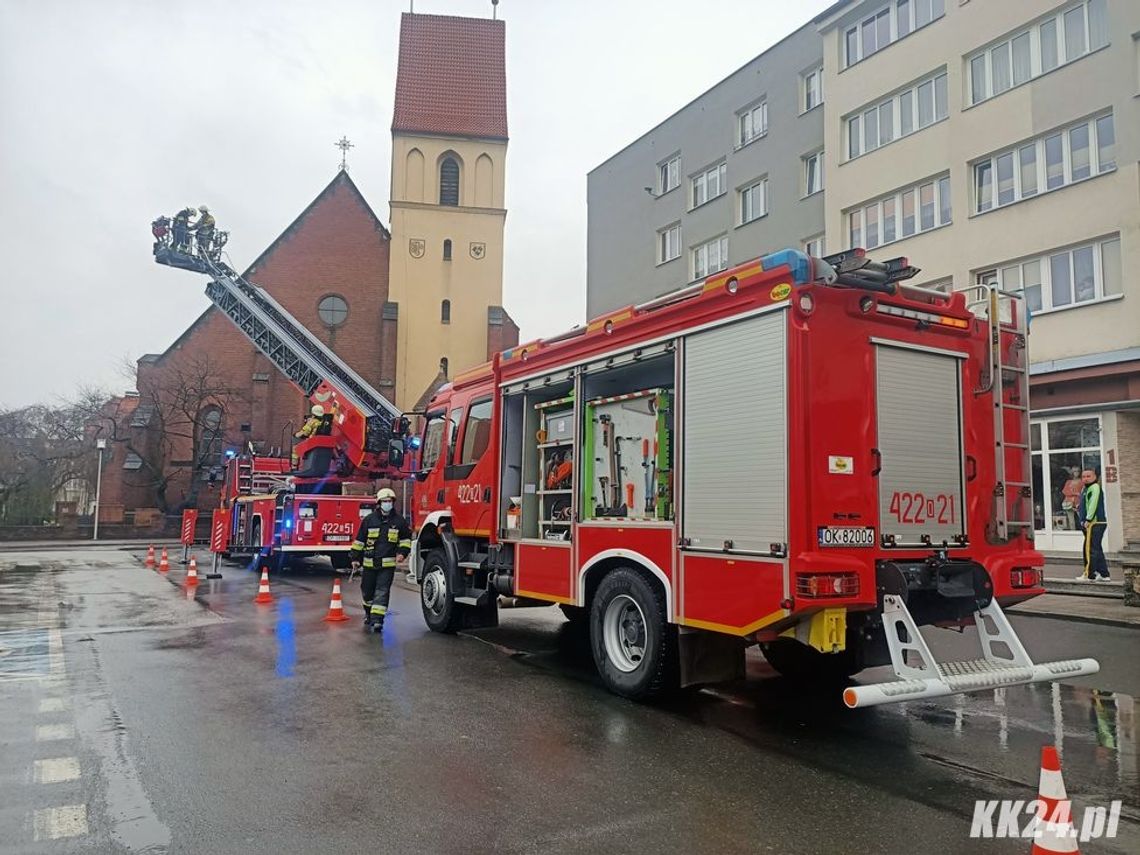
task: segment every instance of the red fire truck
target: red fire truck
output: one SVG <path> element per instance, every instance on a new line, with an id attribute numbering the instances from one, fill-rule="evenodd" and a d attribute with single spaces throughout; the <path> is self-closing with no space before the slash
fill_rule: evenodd
<path id="1" fill-rule="evenodd" d="M 563 335 L 515 347 L 442 388 L 426 410 L 414 502 L 418 531 L 412 557 L 427 625 L 438 632 L 496 624 L 500 595 L 524 604 L 558 604 L 570 620 L 588 625 L 594 659 L 606 687 L 627 697 L 646 698 L 675 687 L 741 676 L 746 646 L 757 642 L 774 669 L 801 678 L 846 678 L 872 665 L 892 664 L 898 680 L 848 686 L 843 700 L 854 707 L 1096 673 L 1095 660 L 1033 663 L 1001 609 L 1041 593 L 1043 556 L 1033 548 L 1028 435 L 1027 327 L 1020 297 L 989 288 L 978 302 L 907 284 L 917 271 L 904 259 L 875 263 L 858 250 L 821 260 L 789 249 L 745 263 L 649 303 L 617 310 Z M 982 656 L 969 662 L 938 663 L 918 628 L 924 625 L 977 628 Z"/>
<path id="2" fill-rule="evenodd" d="M 260 287 L 244 279 L 219 259 L 217 254 L 174 244 L 170 234 L 155 235 L 154 254 L 157 263 L 209 275 L 206 295 L 235 326 L 323 411 L 319 426 L 293 449 L 298 465 L 294 466 L 291 453 L 280 456 L 256 454 L 250 446 L 228 459 L 220 506 L 230 513 L 227 555 L 257 556 L 276 570 L 293 558 L 326 554 L 338 568 L 349 565 L 351 544 L 360 519 L 368 514 L 374 505 L 372 490 L 375 479 L 401 478 L 408 419 Z"/>

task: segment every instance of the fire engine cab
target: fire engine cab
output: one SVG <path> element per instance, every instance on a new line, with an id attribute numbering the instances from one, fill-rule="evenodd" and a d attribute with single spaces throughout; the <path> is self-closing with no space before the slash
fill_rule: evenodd
<path id="1" fill-rule="evenodd" d="M 675 687 L 742 676 L 745 646 L 757 643 L 775 670 L 799 677 L 845 679 L 872 665 L 892 664 L 897 680 L 847 686 L 842 697 L 852 707 L 1091 674 L 1099 669 L 1092 659 L 1034 663 L 1001 609 L 1041 593 L 1043 556 L 1033 548 L 1028 437 L 1027 325 L 1020 296 L 985 288 L 976 301 L 907 284 L 917 271 L 904 258 L 875 263 L 859 250 L 819 260 L 788 249 L 748 262 L 648 303 L 615 311 L 563 335 L 514 347 L 441 389 L 425 412 L 414 502 L 418 531 L 412 558 L 427 626 L 440 633 L 497 623 L 500 596 L 519 604 L 557 604 L 571 621 L 587 624 L 595 663 L 607 688 L 631 698 L 648 698 Z M 981 656 L 968 662 L 938 662 L 918 629 L 923 626 L 976 627 Z"/>

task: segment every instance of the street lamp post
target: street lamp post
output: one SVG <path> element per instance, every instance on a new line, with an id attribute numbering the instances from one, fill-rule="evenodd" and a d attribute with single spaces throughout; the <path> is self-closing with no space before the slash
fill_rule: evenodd
<path id="1" fill-rule="evenodd" d="M 99 513 L 100 507 L 101 483 L 101 476 L 104 450 L 106 449 L 106 440 L 100 437 L 95 444 L 98 451 L 98 462 L 96 491 L 94 517 L 93 540 L 98 540 Z"/>

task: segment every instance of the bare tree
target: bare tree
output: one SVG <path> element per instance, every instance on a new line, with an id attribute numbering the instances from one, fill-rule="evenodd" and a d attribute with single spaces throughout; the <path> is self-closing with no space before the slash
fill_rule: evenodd
<path id="1" fill-rule="evenodd" d="M 229 385 L 224 375 L 207 354 L 172 361 L 159 367 L 139 367 L 137 379 L 139 397 L 137 406 L 128 418 L 117 417 L 105 407 L 91 409 L 91 414 L 97 433 L 111 442 L 123 445 L 138 467 L 140 485 L 153 491 L 156 506 L 166 514 L 196 505 L 204 474 L 220 462 L 224 440 L 226 415 L 244 395 L 240 390 Z M 184 473 L 189 475 L 188 490 L 179 502 L 167 496 L 171 487 Z"/>
<path id="2" fill-rule="evenodd" d="M 55 500 L 64 484 L 76 479 L 93 482 L 95 465 L 93 445 L 86 441 L 87 421 L 87 405 L 81 400 L 57 405 L 37 404 L 15 409 L 0 410 L 0 520 L 10 524 L 38 523 L 53 517 Z"/>

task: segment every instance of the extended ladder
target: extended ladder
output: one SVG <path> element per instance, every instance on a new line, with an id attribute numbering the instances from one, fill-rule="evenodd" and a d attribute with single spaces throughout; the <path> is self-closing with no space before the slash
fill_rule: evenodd
<path id="1" fill-rule="evenodd" d="M 224 263 L 205 256 L 177 252 L 167 245 L 157 244 L 154 257 L 158 263 L 202 273 L 212 277 L 206 288 L 207 296 L 275 366 L 307 396 L 311 396 L 321 382 L 326 382 L 367 419 L 368 451 L 386 451 L 394 420 L 401 415 L 400 410 L 356 373 L 352 368 L 312 334 L 262 288 L 246 280 Z"/>
<path id="2" fill-rule="evenodd" d="M 976 393 L 992 395 L 996 478 L 993 494 L 992 533 L 997 541 L 1007 541 L 1020 530 L 1033 531 L 1029 402 L 1028 328 L 1023 295 L 1018 293 L 1000 290 L 993 282 L 973 289 L 980 295 L 969 304 L 970 308 L 988 320 L 989 375 Z"/>

